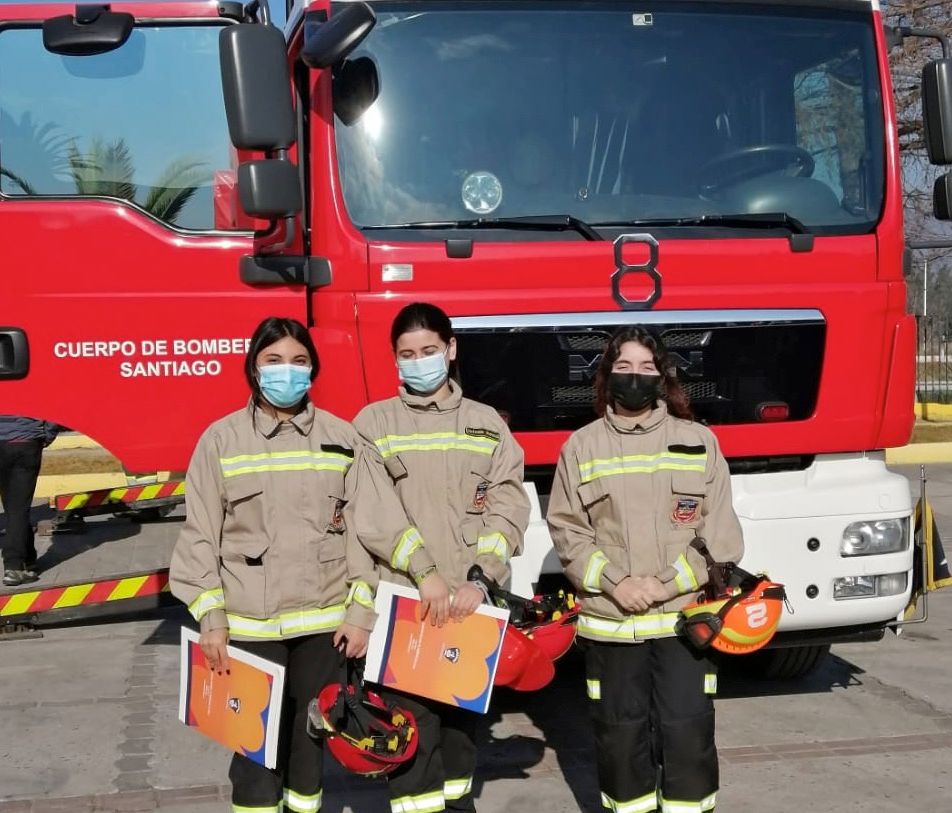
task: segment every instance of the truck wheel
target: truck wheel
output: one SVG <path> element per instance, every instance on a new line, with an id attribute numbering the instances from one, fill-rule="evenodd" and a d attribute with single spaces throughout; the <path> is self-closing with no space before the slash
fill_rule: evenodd
<path id="1" fill-rule="evenodd" d="M 830 645 L 826 644 L 766 650 L 751 656 L 753 671 L 758 677 L 770 680 L 788 680 L 804 677 L 818 667 L 829 653 Z"/>

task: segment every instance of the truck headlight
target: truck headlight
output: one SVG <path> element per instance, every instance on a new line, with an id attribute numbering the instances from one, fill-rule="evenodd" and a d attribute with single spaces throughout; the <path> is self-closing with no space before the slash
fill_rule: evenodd
<path id="1" fill-rule="evenodd" d="M 901 572 L 874 576 L 863 576 L 843 577 L 834 579 L 833 588 L 833 596 L 835 600 L 890 596 L 904 593 L 907 585 L 907 573 Z"/>
<path id="2" fill-rule="evenodd" d="M 909 544 L 908 517 L 882 520 L 854 522 L 847 526 L 843 533 L 841 544 L 841 556 L 861 556 L 900 552 L 906 550 Z"/>

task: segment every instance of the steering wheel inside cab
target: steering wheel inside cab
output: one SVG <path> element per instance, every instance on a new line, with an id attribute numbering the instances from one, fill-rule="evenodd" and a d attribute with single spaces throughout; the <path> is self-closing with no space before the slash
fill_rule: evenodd
<path id="1" fill-rule="evenodd" d="M 778 143 L 747 146 L 722 154 L 704 164 L 698 172 L 697 181 L 698 193 L 705 198 L 715 196 L 725 188 L 762 175 L 779 172 L 789 177 L 811 177 L 815 167 L 815 161 L 809 152 L 798 146 Z"/>

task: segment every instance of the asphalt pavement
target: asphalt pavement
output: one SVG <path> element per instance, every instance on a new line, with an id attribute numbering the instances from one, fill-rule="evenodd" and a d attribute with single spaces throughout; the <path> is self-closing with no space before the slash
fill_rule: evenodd
<path id="1" fill-rule="evenodd" d="M 43 629 L 41 638 L 0 637 L 0 812 L 160 810 L 164 813 L 223 813 L 228 810 L 227 752 L 177 722 L 180 626 L 190 621 L 182 609 L 175 607 L 137 617 Z M 878 642 L 837 646 L 814 674 L 796 681 L 761 681 L 735 669 L 722 672 L 717 703 L 717 731 L 722 781 L 718 810 L 782 813 L 861 811 L 949 810 L 952 781 L 952 589 L 931 596 L 928 621 Z M 481 728 L 480 763 L 475 786 L 478 810 L 526 813 L 600 810 L 580 658 L 572 652 L 561 664 L 555 681 L 541 692 L 526 695 L 500 689 Z M 175 517 L 142 527 L 121 519 L 92 519 L 87 533 L 42 540 L 43 585 L 78 576 L 86 578 L 159 566 L 166 560 L 181 522 Z M 323 811 L 365 813 L 390 810 L 382 783 L 348 776 L 329 759 Z M 952 465 L 927 466 L 928 486 L 942 536 L 952 542 Z M 918 466 L 899 468 L 918 495 Z"/>

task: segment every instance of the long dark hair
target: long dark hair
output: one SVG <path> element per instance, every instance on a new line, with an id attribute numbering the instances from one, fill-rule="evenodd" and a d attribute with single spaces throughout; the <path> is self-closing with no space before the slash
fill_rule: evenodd
<path id="1" fill-rule="evenodd" d="M 604 415 L 607 406 L 611 401 L 608 391 L 608 378 L 614 363 L 618 359 L 622 345 L 628 342 L 634 342 L 647 348 L 652 354 L 655 365 L 662 377 L 661 396 L 667 405 L 669 413 L 676 417 L 693 420 L 693 416 L 687 396 L 676 377 L 673 366 L 661 341 L 649 331 L 639 326 L 623 327 L 616 331 L 609 341 L 603 354 L 595 378 L 595 411 L 600 416 Z"/>
<path id="2" fill-rule="evenodd" d="M 399 311 L 392 324 L 390 336 L 392 350 L 396 352 L 397 341 L 405 333 L 421 329 L 428 330 L 436 333 L 447 345 L 455 336 L 450 319 L 442 309 L 430 303 L 418 302 L 406 306 Z M 458 367 L 456 359 L 449 363 L 449 376 L 458 382 Z"/>
<path id="3" fill-rule="evenodd" d="M 268 346 L 286 337 L 291 337 L 305 347 L 311 362 L 310 378 L 312 382 L 316 379 L 320 368 L 318 353 L 313 341 L 305 326 L 295 319 L 272 316 L 265 319 L 257 327 L 252 335 L 244 365 L 244 370 L 247 382 L 252 393 L 254 405 L 261 405 L 263 398 L 258 377 L 256 360 L 259 353 Z"/>

